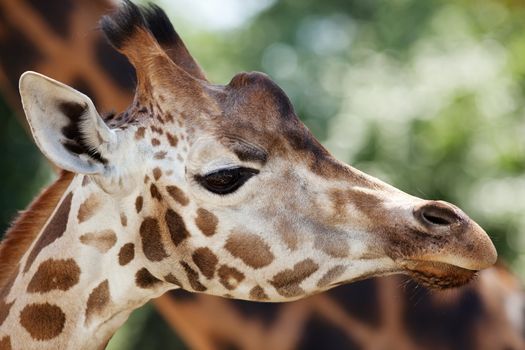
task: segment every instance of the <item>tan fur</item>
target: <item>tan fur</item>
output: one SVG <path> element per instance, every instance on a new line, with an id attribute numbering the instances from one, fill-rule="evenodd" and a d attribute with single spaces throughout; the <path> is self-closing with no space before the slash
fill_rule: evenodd
<path id="1" fill-rule="evenodd" d="M 17 266 L 21 258 L 41 230 L 58 203 L 60 199 L 71 182 L 74 174 L 66 171 L 62 171 L 58 179 L 41 193 L 30 205 L 27 210 L 23 211 L 14 222 L 9 230 L 7 231 L 4 239 L 0 245 L 0 286 L 4 287 L 9 277 Z"/>

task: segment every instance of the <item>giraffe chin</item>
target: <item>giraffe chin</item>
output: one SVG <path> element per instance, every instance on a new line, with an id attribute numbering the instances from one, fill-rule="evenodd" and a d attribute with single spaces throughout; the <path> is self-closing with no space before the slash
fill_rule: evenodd
<path id="1" fill-rule="evenodd" d="M 435 289 L 445 289 L 459 287 L 468 283 L 476 276 L 477 271 L 467 269 L 450 264 L 441 262 L 416 260 L 410 260 L 403 263 L 404 267 L 410 276 L 417 282 L 427 287 Z"/>

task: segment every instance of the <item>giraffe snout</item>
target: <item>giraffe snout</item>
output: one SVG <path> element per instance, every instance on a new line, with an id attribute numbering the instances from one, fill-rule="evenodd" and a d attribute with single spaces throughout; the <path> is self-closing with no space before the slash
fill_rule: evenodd
<path id="1" fill-rule="evenodd" d="M 431 250 L 422 256 L 421 260 L 445 263 L 449 264 L 470 270 L 481 270 L 491 266 L 497 261 L 497 252 L 487 233 L 482 228 L 460 209 L 452 204 L 442 201 L 425 201 L 414 208 L 413 214 L 422 232 L 435 238 L 440 244 L 442 249 L 435 251 Z"/>

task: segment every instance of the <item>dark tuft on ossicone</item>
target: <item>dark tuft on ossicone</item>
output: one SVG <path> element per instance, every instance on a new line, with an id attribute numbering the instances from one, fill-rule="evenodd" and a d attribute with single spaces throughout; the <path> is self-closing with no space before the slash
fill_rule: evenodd
<path id="1" fill-rule="evenodd" d="M 170 44 L 176 44 L 181 41 L 172 24 L 165 12 L 158 6 L 150 3 L 147 7 L 142 8 L 143 14 L 148 28 L 155 38 L 161 45 Z"/>
<path id="2" fill-rule="evenodd" d="M 100 22 L 100 26 L 103 32 L 111 44 L 118 49 L 122 48 L 124 43 L 133 33 L 136 28 L 142 28 L 147 29 L 146 22 L 140 7 L 128 0 L 124 0 L 117 10 L 111 14 L 103 16 Z"/>
<path id="3" fill-rule="evenodd" d="M 111 45 L 118 50 L 124 53 L 129 59 L 131 51 L 125 52 L 131 49 L 136 49 L 133 51 L 143 52 L 149 49 L 130 44 L 136 44 L 141 41 L 133 42 L 134 36 L 138 34 L 138 31 L 144 32 L 160 46 L 168 57 L 178 66 L 195 78 L 202 80 L 206 80 L 205 75 L 191 55 L 188 51 L 179 35 L 178 35 L 165 12 L 158 5 L 150 4 L 143 6 L 135 5 L 129 0 L 124 0 L 114 13 L 104 16 L 100 22 L 100 27 Z M 146 43 L 152 44 L 151 40 Z"/>
<path id="4" fill-rule="evenodd" d="M 177 43 L 180 39 L 174 29 L 174 28 L 166 14 L 161 8 L 153 4 L 149 4 L 146 6 L 138 6 L 128 0 L 124 0 L 123 2 L 115 12 L 109 15 L 103 16 L 100 22 L 100 27 L 111 44 L 117 49 L 121 49 L 137 28 L 141 28 L 151 33 L 155 38 L 159 44 Z"/>

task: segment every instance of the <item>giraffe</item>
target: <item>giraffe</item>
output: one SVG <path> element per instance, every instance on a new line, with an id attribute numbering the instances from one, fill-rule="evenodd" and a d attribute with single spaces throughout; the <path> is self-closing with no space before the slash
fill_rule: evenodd
<path id="1" fill-rule="evenodd" d="M 349 304 L 338 297 L 338 295 L 351 295 L 358 299 L 362 296 L 370 296 L 369 287 L 363 287 L 362 283 L 357 283 L 340 287 L 333 292 L 328 292 L 322 295 L 312 297 L 300 303 L 301 307 L 295 308 L 293 303 L 272 305 L 271 313 L 274 317 L 267 318 L 269 305 L 260 305 L 256 303 L 246 303 L 225 299 L 217 299 L 203 295 L 189 299 L 188 296 L 178 297 L 180 292 L 172 293 L 174 298 L 163 297 L 158 299 L 161 310 L 176 327 L 177 332 L 194 348 L 210 348 L 211 344 L 235 344 L 239 347 L 248 348 L 257 348 L 256 339 L 293 339 L 303 348 L 306 344 L 311 342 L 313 336 L 319 340 L 329 336 L 332 344 L 334 344 L 333 334 L 342 324 L 334 320 L 329 323 L 335 329 L 329 332 L 326 326 L 321 327 L 323 318 L 327 316 L 330 310 L 328 305 Z M 516 294 L 511 294 L 518 284 L 514 282 L 505 288 L 499 289 L 502 295 L 493 293 L 493 285 L 505 285 L 509 278 L 508 274 L 500 268 L 487 270 L 479 276 L 478 281 L 488 281 L 484 283 L 470 284 L 468 290 L 480 295 L 485 311 L 482 315 L 476 314 L 476 322 L 461 322 L 462 327 L 472 328 L 482 320 L 489 323 L 493 318 L 499 321 L 488 326 L 491 330 L 490 335 L 498 335 L 508 348 L 522 348 L 520 345 L 510 346 L 502 334 L 513 328 L 507 325 L 498 314 L 509 307 L 503 307 L 497 300 L 516 299 Z M 63 70 L 58 70 L 56 65 L 50 64 L 60 55 L 55 55 L 42 67 L 34 57 L 37 52 L 39 59 L 43 59 L 41 52 L 49 52 L 45 49 L 38 51 L 17 51 L 17 57 L 28 57 L 21 62 L 34 62 L 38 64 L 32 67 L 40 70 L 45 69 L 47 73 L 53 75 L 62 74 L 61 79 L 67 81 L 81 89 L 86 90 L 84 79 L 78 79 L 82 74 L 85 64 L 76 71 L 68 70 L 68 75 L 63 75 Z M 45 10 L 45 7 L 27 14 L 28 6 L 21 6 L 19 2 L 12 2 L 8 4 L 15 7 L 14 12 L 21 7 L 25 12 L 25 16 L 31 18 L 33 22 L 51 21 L 53 23 L 60 22 L 57 18 L 53 18 L 53 14 L 61 13 L 61 20 L 64 13 L 74 13 L 73 18 L 77 21 L 81 14 L 93 18 L 99 17 L 88 12 L 93 9 L 80 1 L 75 3 L 74 7 L 51 13 L 43 13 L 39 21 L 35 21 L 36 15 Z M 294 318 L 300 326 L 296 327 L 296 334 L 292 335 L 288 332 L 284 334 L 279 326 L 271 327 L 270 321 L 280 323 L 283 318 L 289 317 L 295 313 L 300 314 Z M 9 38 L 16 37 L 20 47 L 26 49 L 31 46 L 22 44 L 20 38 L 32 38 L 31 30 L 35 28 L 23 26 L 19 27 L 24 30 L 24 35 L 14 33 L 10 36 L 9 31 L 3 28 L 2 40 L 7 40 L 12 49 L 14 41 Z M 348 307 L 339 307 L 347 312 L 347 322 L 353 326 L 347 332 L 359 333 L 355 323 L 368 319 L 355 311 L 350 303 Z M 401 283 L 397 277 L 385 277 L 372 283 L 381 291 L 388 287 L 390 291 Z M 474 341 L 478 344 L 469 348 L 479 349 L 481 344 L 494 344 L 484 339 L 488 336 L 487 332 L 466 332 L 470 341 Z M 438 338 L 427 332 L 425 348 L 429 348 L 431 342 L 434 345 L 453 340 L 445 334 L 440 334 Z M 376 305 L 396 304 L 397 300 L 393 293 L 382 293 L 382 299 Z M 4 72 L 11 72 L 15 77 L 21 66 L 4 66 L 18 62 L 2 62 Z M 104 95 L 118 105 L 118 98 L 112 95 L 111 91 L 117 91 L 122 85 L 114 83 L 116 88 L 104 91 Z M 30 44 L 36 46 L 42 45 L 41 34 L 51 35 L 56 34 L 39 26 L 38 41 Z M 214 323 L 214 319 L 207 318 L 211 310 L 219 310 L 224 319 Z M 372 341 L 379 337 L 358 337 L 361 345 L 366 344 L 369 348 Z M 93 79 L 86 82 L 90 84 L 96 84 L 89 89 L 97 93 L 104 87 Z M 92 52 L 99 52 L 103 41 L 94 41 Z M 306 308 L 319 315 L 307 320 L 309 313 L 302 311 Z M 417 301 L 417 305 L 422 307 L 430 303 L 427 299 Z M 405 311 L 401 308 L 396 308 L 397 312 L 405 312 L 409 315 L 414 313 L 410 307 Z M 390 332 L 390 341 L 399 337 L 401 333 L 399 329 L 395 336 Z M 340 346 L 348 348 L 342 337 L 338 337 Z M 251 331 L 238 333 L 238 329 L 245 329 L 249 323 Z M 67 39 L 67 36 L 55 37 L 51 42 L 56 42 L 60 39 Z M 464 313 L 462 317 L 471 312 L 466 309 L 456 306 Z M 258 336 L 251 338 L 254 328 L 258 329 Z M 385 333 L 383 329 L 375 329 L 375 335 Z M 402 316 L 398 314 L 397 319 L 399 323 L 405 323 Z M 457 293 L 453 298 L 449 295 L 450 299 L 460 299 L 461 293 Z M 485 345 L 489 348 L 504 348 L 503 344 L 499 346 Z M 83 52 L 80 57 L 92 57 L 88 52 Z M 109 60 L 99 59 L 98 64 L 107 63 Z M 124 76 L 119 79 L 117 74 L 117 82 L 126 77 L 126 73 L 118 73 Z M 388 310 L 374 312 L 386 313 L 382 317 L 393 318 L 386 315 Z M 115 78 L 115 69 L 106 71 L 113 74 L 111 78 Z M 284 340 L 281 344 L 285 348 L 289 341 Z M 249 313 L 238 311 L 246 309 L 249 304 Z M 238 318 L 245 314 L 249 319 Z M 302 326 L 309 327 L 305 331 L 301 330 Z M 13 25 L 19 25 L 19 21 L 13 21 Z M 2 85 L 14 87 L 14 83 Z M 453 318 L 446 324 L 454 324 Z M 423 325 L 431 327 L 427 320 Z M 436 324 L 433 328 L 438 329 L 441 324 Z M 456 343 L 447 343 L 449 348 Z M 502 331 L 494 330 L 498 325 Z M 20 17 L 9 15 L 10 19 Z M 107 8 L 110 4 L 106 4 L 102 8 Z M 401 289 L 403 295 L 407 290 Z M 71 26 L 77 30 L 79 26 Z M 403 328 L 411 329 L 409 325 Z M 0 74 L 3 79 L 7 76 Z M 14 30 L 10 25 L 9 30 Z M 95 64 L 93 59 L 90 64 Z"/>
<path id="2" fill-rule="evenodd" d="M 119 120 L 115 121 L 114 120 L 115 125 L 117 125 L 122 121 L 117 121 Z M 71 146 L 70 144 L 71 148 L 72 147 L 76 145 Z M 153 176 L 155 176 L 154 173 Z M 153 196 L 153 191 L 152 194 Z M 110 238 L 109 240 L 111 240 Z M 152 132 L 153 132 L 153 131 L 152 130 Z M 182 139 L 182 138 L 181 137 L 181 139 Z M 95 157 L 96 157 L 96 156 L 95 155 Z M 161 174 L 161 176 L 162 176 L 162 175 Z M 111 235 L 110 234 L 110 236 L 111 236 Z M 106 239 L 107 241 L 107 238 Z"/>
<path id="3" fill-rule="evenodd" d="M 401 276 L 382 277 L 346 285 L 300 301 L 281 304 L 272 304 L 241 301 L 185 292 L 179 289 L 157 298 L 155 302 L 162 315 L 190 348 L 201 349 L 233 348 L 260 349 L 270 344 L 273 349 L 314 348 L 329 342 L 332 349 L 375 348 L 388 346 L 394 349 L 497 349 L 501 348 L 518 349 L 525 347 L 521 329 L 524 321 L 511 310 L 520 310 L 524 303 L 520 282 L 499 265 L 483 271 L 473 283 L 445 295 L 426 294 L 424 287 L 419 287 L 414 294 L 411 288 L 399 288 L 406 283 Z M 14 109 L 20 109 L 16 91 L 19 74 L 28 69 L 40 71 L 63 81 L 89 95 L 102 110 L 124 108 L 131 99 L 131 66 L 110 48 L 96 30 L 92 31 L 92 24 L 111 4 L 104 1 L 40 2 L 4 1 L 0 2 L 0 51 L 14 51 L 17 61 L 0 54 L 0 84 Z M 71 64 L 69 57 L 84 60 L 83 64 Z M 472 305 L 472 299 L 477 307 L 466 308 L 463 304 Z M 220 314 L 221 318 L 209 317 L 210 314 Z"/>

